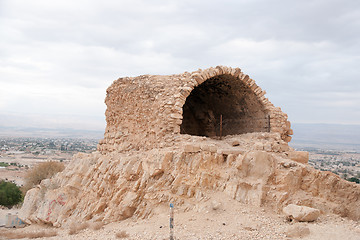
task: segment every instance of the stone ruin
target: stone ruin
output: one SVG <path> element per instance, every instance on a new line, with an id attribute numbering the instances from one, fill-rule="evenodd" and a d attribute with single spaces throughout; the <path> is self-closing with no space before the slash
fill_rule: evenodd
<path id="1" fill-rule="evenodd" d="M 290 142 L 292 131 L 286 114 L 282 112 L 280 108 L 276 108 L 265 96 L 265 92 L 247 75 L 238 68 L 219 67 L 178 75 L 162 76 L 143 75 L 135 78 L 129 77 L 121 78 L 114 82 L 107 90 L 107 96 L 105 101 L 107 106 L 106 115 L 107 125 L 104 140 L 100 141 L 98 150 L 102 153 L 116 151 L 120 152 L 132 149 L 141 150 L 147 150 L 159 147 L 172 146 L 180 134 L 211 137 L 220 136 L 220 118 L 222 114 L 222 136 L 256 132 L 262 132 L 279 133 L 283 141 Z"/>
<path id="2" fill-rule="evenodd" d="M 44 180 L 26 194 L 20 217 L 28 223 L 45 223 L 57 226 L 63 226 L 75 221 L 102 221 L 106 223 L 122 220 L 131 217 L 146 218 L 157 213 L 158 209 L 171 202 L 185 211 L 196 208 L 198 202 L 208 201 L 211 192 L 222 192 L 242 203 L 267 207 L 280 212 L 285 205 L 294 204 L 318 208 L 322 213 L 331 212 L 355 219 L 360 219 L 360 186 L 343 180 L 333 173 L 319 171 L 308 165 L 308 153 L 296 151 L 287 145 L 293 133 L 286 114 L 272 104 L 265 96 L 265 92 L 247 75 L 238 68 L 218 67 L 170 76 L 148 75 L 121 78 L 117 80 L 108 88 L 105 102 L 107 106 L 106 115 L 107 124 L 104 137 L 98 144 L 98 150 L 91 154 L 77 153 L 64 171 L 49 179 Z"/>

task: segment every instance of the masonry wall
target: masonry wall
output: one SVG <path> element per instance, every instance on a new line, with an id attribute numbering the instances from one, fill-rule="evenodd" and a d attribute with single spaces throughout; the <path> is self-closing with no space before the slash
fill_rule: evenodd
<path id="1" fill-rule="evenodd" d="M 220 114 L 223 118 L 223 134 L 239 134 L 249 132 L 278 132 L 286 142 L 290 142 L 292 131 L 287 120 L 287 115 L 277 108 L 264 96 L 265 92 L 249 76 L 242 73 L 239 68 L 234 68 L 219 66 L 217 67 L 193 72 L 167 76 L 151 75 L 144 75 L 136 77 L 127 77 L 118 79 L 108 88 L 105 102 L 107 106 L 106 115 L 107 124 L 103 140 L 99 141 L 98 150 L 104 153 L 115 151 L 124 152 L 131 150 L 144 150 L 161 147 L 172 146 L 177 136 L 181 134 L 201 135 L 211 137 L 219 135 Z M 205 129 L 201 131 L 195 130 L 200 127 Z M 189 109 L 193 108 L 190 114 Z"/>

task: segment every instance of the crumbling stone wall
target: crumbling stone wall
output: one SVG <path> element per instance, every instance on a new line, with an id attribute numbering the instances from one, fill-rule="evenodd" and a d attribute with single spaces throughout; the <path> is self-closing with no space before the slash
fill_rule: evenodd
<path id="1" fill-rule="evenodd" d="M 220 135 L 220 115 L 222 115 L 223 123 L 223 135 L 233 135 L 251 132 L 276 132 L 280 134 L 282 139 L 288 143 L 291 139 L 292 131 L 286 114 L 276 107 L 264 96 L 266 92 L 261 89 L 248 75 L 242 73 L 240 69 L 221 66 L 216 67 L 193 72 L 167 76 L 151 75 L 144 75 L 136 77 L 126 77 L 118 79 L 108 88 L 105 102 L 107 106 L 106 115 L 107 125 L 103 140 L 99 142 L 98 150 L 103 153 L 115 151 L 122 152 L 130 150 L 146 150 L 158 147 L 172 146 L 180 134 L 186 134 L 213 137 Z"/>

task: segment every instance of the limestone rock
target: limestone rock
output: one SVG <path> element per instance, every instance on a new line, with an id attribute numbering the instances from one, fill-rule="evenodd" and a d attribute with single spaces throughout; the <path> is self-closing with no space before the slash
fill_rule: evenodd
<path id="1" fill-rule="evenodd" d="M 213 210 L 217 210 L 221 208 L 222 206 L 221 202 L 214 200 L 212 201 L 211 202 L 211 207 Z"/>
<path id="2" fill-rule="evenodd" d="M 84 158 L 79 158 L 75 156 L 65 170 L 36 188 L 29 191 L 25 198 L 21 213 L 24 220 L 28 223 L 47 223 L 56 226 L 60 226 L 72 221 L 98 219 L 105 222 L 118 221 L 133 216 L 139 218 L 145 218 L 151 215 L 156 207 L 163 204 L 167 205 L 169 201 L 181 205 L 185 202 L 202 201 L 206 198 L 206 191 L 223 192 L 237 201 L 257 206 L 267 206 L 276 209 L 283 208 L 283 204 L 287 202 L 306 202 L 311 206 L 315 206 L 325 212 L 332 212 L 356 219 L 360 219 L 359 200 L 360 186 L 341 179 L 332 173 L 319 171 L 303 164 L 292 164 L 285 168 L 283 163 L 292 161 L 288 159 L 284 160 L 281 153 L 248 150 L 242 154 L 229 154 L 226 158 L 221 154 L 197 149 L 197 152 L 186 152 L 183 148 L 173 148 L 155 149 L 134 154 L 122 154 L 114 152 L 106 155 L 91 154 Z M 301 209 L 308 209 L 297 205 L 300 210 L 288 214 L 301 221 L 313 221 L 318 215 L 319 211 L 315 209 L 315 214 L 304 214 Z M 250 144 L 247 149 L 252 149 Z"/>
<path id="3" fill-rule="evenodd" d="M 219 154 L 228 155 L 232 154 L 236 155 L 243 154 L 245 152 L 244 149 L 236 148 L 228 149 L 224 148 L 226 149 L 218 149 L 217 152 Z"/>
<path id="4" fill-rule="evenodd" d="M 300 206 L 293 204 L 289 204 L 289 205 L 284 208 L 283 207 L 283 212 L 286 214 L 287 218 L 292 218 L 298 221 L 303 222 L 311 222 L 317 220 L 320 214 L 320 211 L 317 209 L 309 207 L 304 206 Z"/>
<path id="5" fill-rule="evenodd" d="M 29 218 L 37 209 L 39 204 L 37 201 L 40 189 L 38 188 L 33 188 L 28 191 L 24 199 L 24 202 L 21 209 L 19 213 L 19 218 L 26 222 L 26 223 L 30 223 Z"/>
<path id="6" fill-rule="evenodd" d="M 304 164 L 308 163 L 309 157 L 309 152 L 299 151 L 292 151 L 287 153 L 289 158 L 294 161 L 301 163 L 305 163 Z"/>
<path id="7" fill-rule="evenodd" d="M 213 192 L 227 194 L 237 201 L 257 206 L 269 207 L 280 211 L 287 203 L 296 202 L 315 207 L 324 212 L 333 212 L 356 220 L 360 219 L 360 186 L 343 180 L 333 173 L 319 171 L 306 164 L 308 160 L 308 153 L 294 151 L 288 144 L 292 132 L 286 114 L 264 97 L 265 92 L 247 75 L 236 69 L 220 66 L 215 69 L 198 70 L 194 72 L 167 76 L 144 75 L 137 77 L 126 77 L 116 80 L 107 90 L 106 102 L 107 108 L 105 115 L 107 124 L 103 139 L 99 141 L 98 151 L 90 154 L 76 154 L 64 171 L 47 180 L 27 193 L 21 212 L 23 219 L 30 223 L 44 223 L 56 226 L 60 226 L 80 221 L 97 220 L 107 223 L 131 217 L 146 218 L 154 214 L 154 209 L 167 207 L 170 201 L 178 206 L 184 205 L 193 206 L 200 202 L 209 200 L 206 193 Z M 297 206 L 301 209 L 290 213 L 301 221 L 314 221 L 319 214 L 318 210 L 305 214 L 306 207 Z M 222 115 L 222 137 L 220 140 L 220 119 Z M 211 209 L 219 209 L 218 204 L 212 204 Z"/>
<path id="8" fill-rule="evenodd" d="M 201 146 L 201 150 L 210 152 L 215 153 L 217 152 L 217 147 L 215 145 L 211 144 L 204 144 Z"/>
<path id="9" fill-rule="evenodd" d="M 185 144 L 184 151 L 184 152 L 191 153 L 195 152 L 199 152 L 201 148 L 200 147 L 200 146 L 192 144 L 187 144 L 186 146 Z"/>

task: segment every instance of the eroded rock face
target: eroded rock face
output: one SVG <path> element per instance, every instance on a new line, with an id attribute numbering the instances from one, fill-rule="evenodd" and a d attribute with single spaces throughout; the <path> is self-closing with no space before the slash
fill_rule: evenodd
<path id="1" fill-rule="evenodd" d="M 221 141 L 217 140 L 208 141 L 197 137 L 191 137 L 200 151 L 185 151 L 184 145 L 171 148 L 155 149 L 149 151 L 129 154 L 112 153 L 107 155 L 103 155 L 97 152 L 89 155 L 80 154 L 76 156 L 63 172 L 42 184 L 36 189 L 31 190 L 26 197 L 21 217 L 29 222 L 44 222 L 59 226 L 75 220 L 101 220 L 105 222 L 118 221 L 133 216 L 144 218 L 150 216 L 156 207 L 172 202 L 179 206 L 189 209 L 194 207 L 194 202 L 206 200 L 208 191 L 218 191 L 228 195 L 240 202 L 258 206 L 265 206 L 272 207 L 280 212 L 284 207 L 291 203 L 305 205 L 317 208 L 324 212 L 337 212 L 354 219 L 359 219 L 360 215 L 359 208 L 359 186 L 341 179 L 333 173 L 317 171 L 309 166 L 287 159 L 287 152 L 279 152 L 245 149 L 241 151 L 230 144 L 235 140 L 240 142 L 252 139 L 261 142 L 257 133 L 246 136 L 241 135 Z M 263 133 L 263 139 L 270 139 L 270 134 Z"/>
<path id="2" fill-rule="evenodd" d="M 318 171 L 307 165 L 308 153 L 295 151 L 288 146 L 292 132 L 286 114 L 271 104 L 259 86 L 238 68 L 217 67 L 179 75 L 163 76 L 152 76 L 146 75 L 133 78 L 122 78 L 116 81 L 108 88 L 106 100 L 107 107 L 106 116 L 107 125 L 103 140 L 99 142 L 98 151 L 91 154 L 77 154 L 63 172 L 59 173 L 53 178 L 42 181 L 38 187 L 29 191 L 20 214 L 21 218 L 27 222 L 41 222 L 59 226 L 84 220 L 111 222 L 120 220 L 130 217 L 145 218 L 153 214 L 157 208 L 171 202 L 183 209 L 190 209 L 196 207 L 196 202 L 208 200 L 207 193 L 216 191 L 226 194 L 240 202 L 254 205 L 271 207 L 280 213 L 284 207 L 292 203 L 316 208 L 323 212 L 332 212 L 355 219 L 360 219 L 360 186 L 346 181 L 332 173 Z M 219 133 L 219 115 L 223 117 L 223 134 L 221 140 Z"/>

